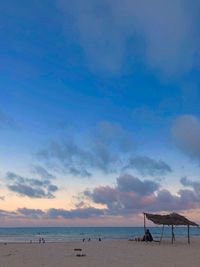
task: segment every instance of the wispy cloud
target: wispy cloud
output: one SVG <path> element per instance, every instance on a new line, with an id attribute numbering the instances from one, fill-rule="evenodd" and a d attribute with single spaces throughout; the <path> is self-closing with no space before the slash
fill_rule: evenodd
<path id="1" fill-rule="evenodd" d="M 171 172 L 172 172 L 172 170 L 170 166 L 165 162 L 161 160 L 157 160 L 150 158 L 146 156 L 132 156 L 131 158 L 130 156 L 127 166 L 126 165 L 125 169 L 136 169 L 141 175 L 146 176 L 150 175 L 151 176 L 163 176 Z"/>
<path id="2" fill-rule="evenodd" d="M 64 23 L 67 23 L 69 18 L 73 26 L 77 30 L 78 40 L 84 50 L 89 64 L 93 70 L 97 68 L 114 73 L 121 71 L 124 67 L 124 63 L 128 56 L 134 62 L 138 61 L 143 62 L 149 67 L 158 69 L 169 75 L 179 74 L 192 68 L 196 63 L 195 56 L 199 57 L 198 49 L 199 45 L 198 16 L 199 1 L 192 2 L 188 0 L 164 1 L 154 0 L 150 2 L 146 0 L 141 1 L 135 0 L 124 0 L 123 3 L 118 0 L 103 1 L 85 0 L 87 1 L 74 0 L 73 3 L 63 0 L 59 0 L 60 6 L 63 13 Z"/>
<path id="3" fill-rule="evenodd" d="M 131 115 L 135 123 L 135 121 L 140 123 L 144 125 L 150 125 L 152 126 L 154 124 L 159 125 L 165 123 L 172 118 L 173 110 L 173 108 L 176 104 L 177 106 L 177 101 L 173 99 L 168 98 L 161 102 L 155 107 L 154 108 L 150 106 L 146 105 L 144 105 L 134 108 Z"/>
<path id="4" fill-rule="evenodd" d="M 50 218 L 57 218 L 61 217 L 66 219 L 75 218 L 87 218 L 103 216 L 104 214 L 104 210 L 102 209 L 98 209 L 91 207 L 87 207 L 89 208 L 80 208 L 71 210 L 57 209 L 49 209 L 46 214 L 47 217 Z"/>
<path id="5" fill-rule="evenodd" d="M 15 127 L 16 125 L 16 123 L 13 118 L 6 113 L 1 111 L 0 112 L 0 127 L 8 126 L 11 127 Z"/>
<path id="6" fill-rule="evenodd" d="M 155 160 L 146 156 L 139 156 L 135 155 L 136 151 L 136 142 L 134 141 L 133 134 L 125 130 L 119 125 L 107 122 L 104 122 L 97 125 L 84 139 L 81 144 L 71 139 L 61 143 L 52 141 L 47 148 L 40 150 L 36 156 L 41 159 L 48 165 L 73 175 L 74 176 L 91 177 L 95 170 L 99 170 L 105 173 L 111 173 L 120 172 L 129 169 L 136 169 L 141 175 L 162 176 L 172 171 L 168 164 L 161 160 Z"/>
<path id="7" fill-rule="evenodd" d="M 183 186 L 188 187 L 193 189 L 196 194 L 196 195 L 200 200 L 200 182 L 198 181 L 192 181 L 187 178 L 188 177 L 184 177 L 182 178 L 181 178 L 180 182 L 181 182 Z"/>
<path id="8" fill-rule="evenodd" d="M 17 208 L 17 213 L 21 215 L 27 217 L 25 218 L 37 219 L 41 218 L 45 216 L 45 212 L 39 209 L 33 209 L 23 208 L 19 208 L 18 210 Z"/>
<path id="9" fill-rule="evenodd" d="M 17 217 L 18 213 L 16 211 L 12 211 L 0 210 L 0 218 L 8 218 L 15 219 Z"/>
<path id="10" fill-rule="evenodd" d="M 39 175 L 41 178 L 46 179 L 53 179 L 57 178 L 53 175 L 43 167 L 39 165 L 33 165 L 32 168 L 32 173 Z"/>
<path id="11" fill-rule="evenodd" d="M 81 208 L 72 210 L 58 209 L 52 208 L 45 211 L 38 209 L 20 208 L 13 212 L 4 210 L 0 210 L 0 218 L 11 219 L 31 219 L 29 220 L 37 219 L 35 220 L 44 219 L 57 219 L 61 218 L 68 219 L 74 219 L 78 218 L 79 219 L 83 219 L 95 217 L 104 216 L 104 210 L 102 209 L 98 209 L 91 207 L 87 207 L 89 208 Z"/>
<path id="12" fill-rule="evenodd" d="M 131 134 L 123 129 L 120 125 L 114 124 L 107 122 L 100 123 L 93 131 L 92 130 L 89 134 L 85 139 L 87 139 L 80 144 L 74 140 L 67 140 L 62 143 L 55 142 L 51 142 L 49 146 L 45 149 L 40 150 L 37 155 L 41 159 L 49 163 L 47 165 L 57 166 L 64 171 L 74 175 L 78 175 L 84 177 L 90 177 L 94 169 L 100 170 L 106 173 L 114 172 L 121 167 L 122 162 L 122 156 L 125 156 L 132 152 L 135 148 L 135 143 L 133 139 Z"/>
<path id="13" fill-rule="evenodd" d="M 23 177 L 11 172 L 8 172 L 6 176 L 7 184 L 7 186 L 9 190 L 14 192 L 21 196 L 26 196 L 32 198 L 55 198 L 54 193 L 59 190 L 57 186 L 52 184 L 49 180 L 40 180 L 31 178 Z"/>
<path id="14" fill-rule="evenodd" d="M 174 139 L 175 142 L 179 148 L 193 159 L 197 160 L 200 164 L 200 120 L 198 117 L 190 115 L 185 115 L 177 118 L 174 123 L 172 130 L 172 135 Z"/>

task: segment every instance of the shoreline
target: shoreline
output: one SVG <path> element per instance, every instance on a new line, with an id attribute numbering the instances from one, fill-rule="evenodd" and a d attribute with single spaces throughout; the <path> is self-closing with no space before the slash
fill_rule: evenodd
<path id="1" fill-rule="evenodd" d="M 49 244 L 54 243 L 52 244 L 67 243 L 74 242 L 81 243 L 98 242 L 98 238 L 89 238 L 91 239 L 90 241 L 86 240 L 90 237 L 87 237 L 85 241 L 83 242 L 82 239 L 73 239 L 57 240 L 53 240 L 53 241 L 46 239 L 44 244 Z M 27 239 L 27 241 L 1 241 L 0 239 L 0 245 L 9 244 L 40 244 L 38 241 L 39 237 L 36 239 Z M 133 238 L 105 238 L 101 237 L 101 242 L 114 241 L 126 241 L 139 243 L 142 241 L 137 241 Z M 175 236 L 175 243 L 179 241 L 187 241 L 187 237 L 179 236 Z M 190 236 L 191 244 L 193 240 L 200 240 L 200 236 Z M 162 243 L 164 241 L 170 242 L 171 241 L 171 237 L 163 237 Z M 158 237 L 154 239 L 152 243 L 156 243 L 160 241 L 160 240 Z M 152 242 L 148 242 L 146 243 L 150 243 Z M 46 237 L 44 236 L 43 236 L 44 238 Z M 32 242 L 29 241 L 32 240 Z M 41 245 L 43 245 L 42 242 Z"/>
<path id="2" fill-rule="evenodd" d="M 80 240 L 91 238 L 92 240 L 100 238 L 103 240 L 124 240 L 133 239 L 144 236 L 144 227 L 95 227 L 91 228 L 85 227 L 64 227 L 44 228 L 32 227 L 30 228 L 14 228 L 4 229 L 0 228 L 0 243 L 29 243 L 31 239 L 35 243 L 39 242 L 39 238 L 44 238 L 46 242 L 61 242 L 82 241 Z M 177 227 L 175 233 L 176 240 L 187 237 L 187 229 L 184 227 Z M 160 240 L 161 233 L 162 229 L 161 227 L 148 227 L 150 230 L 154 239 L 156 240 Z M 199 228 L 196 227 L 191 229 L 190 235 L 191 239 L 193 238 L 200 237 L 200 233 Z M 163 239 L 171 239 L 171 230 L 169 227 L 165 229 Z"/>

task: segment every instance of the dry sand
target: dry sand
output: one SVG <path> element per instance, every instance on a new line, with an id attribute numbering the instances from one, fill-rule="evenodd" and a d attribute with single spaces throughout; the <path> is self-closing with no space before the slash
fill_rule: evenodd
<path id="1" fill-rule="evenodd" d="M 157 243 L 150 243 L 120 240 L 112 241 L 104 240 L 101 242 L 96 241 L 86 242 L 49 243 L 43 244 L 38 244 L 34 243 L 30 244 L 0 244 L 0 267 L 50 267 L 105 267 L 112 266 L 116 267 L 121 266 L 126 267 L 130 266 L 151 267 L 173 267 L 177 266 L 182 267 L 187 266 L 200 267 L 200 240 L 196 238 L 188 245 L 185 240 L 179 240 L 172 246 L 169 241 L 165 241 L 160 245 Z M 82 248 L 86 256 L 84 257 L 77 257 L 76 254 L 81 252 L 74 252 L 74 248 Z"/>

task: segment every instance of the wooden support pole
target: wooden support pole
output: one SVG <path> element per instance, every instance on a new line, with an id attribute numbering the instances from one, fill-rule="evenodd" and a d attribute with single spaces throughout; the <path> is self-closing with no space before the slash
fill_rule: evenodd
<path id="1" fill-rule="evenodd" d="M 188 223 L 188 244 L 190 244 L 190 225 Z"/>
<path id="2" fill-rule="evenodd" d="M 164 225 L 163 223 L 162 231 L 159 243 L 160 244 L 162 240 L 164 231 Z"/>
<path id="3" fill-rule="evenodd" d="M 145 242 L 146 240 L 146 214 L 144 212 L 144 232 Z"/>
<path id="4" fill-rule="evenodd" d="M 172 225 L 172 245 L 173 243 L 175 238 L 174 237 L 174 225 Z"/>
<path id="5" fill-rule="evenodd" d="M 146 214 L 144 212 L 144 233 L 146 233 Z"/>

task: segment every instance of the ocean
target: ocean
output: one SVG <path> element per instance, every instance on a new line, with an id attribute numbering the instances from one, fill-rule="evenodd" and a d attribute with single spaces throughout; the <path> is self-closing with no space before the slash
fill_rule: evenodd
<path id="1" fill-rule="evenodd" d="M 39 238 L 44 238 L 46 242 L 65 242 L 75 240 L 81 240 L 85 239 L 86 241 L 90 238 L 92 240 L 98 240 L 99 237 L 103 240 L 108 239 L 132 239 L 143 236 L 144 232 L 144 227 L 32 227 L 28 228 L 0 228 L 0 243 L 19 242 L 38 242 Z M 187 237 L 187 227 L 175 227 L 175 237 L 178 238 L 183 237 Z M 149 227 L 154 239 L 159 239 L 162 231 L 162 227 Z M 191 237 L 200 236 L 200 229 L 196 227 L 191 227 L 190 231 Z M 166 226 L 164 232 L 164 238 L 171 238 L 171 228 Z"/>

